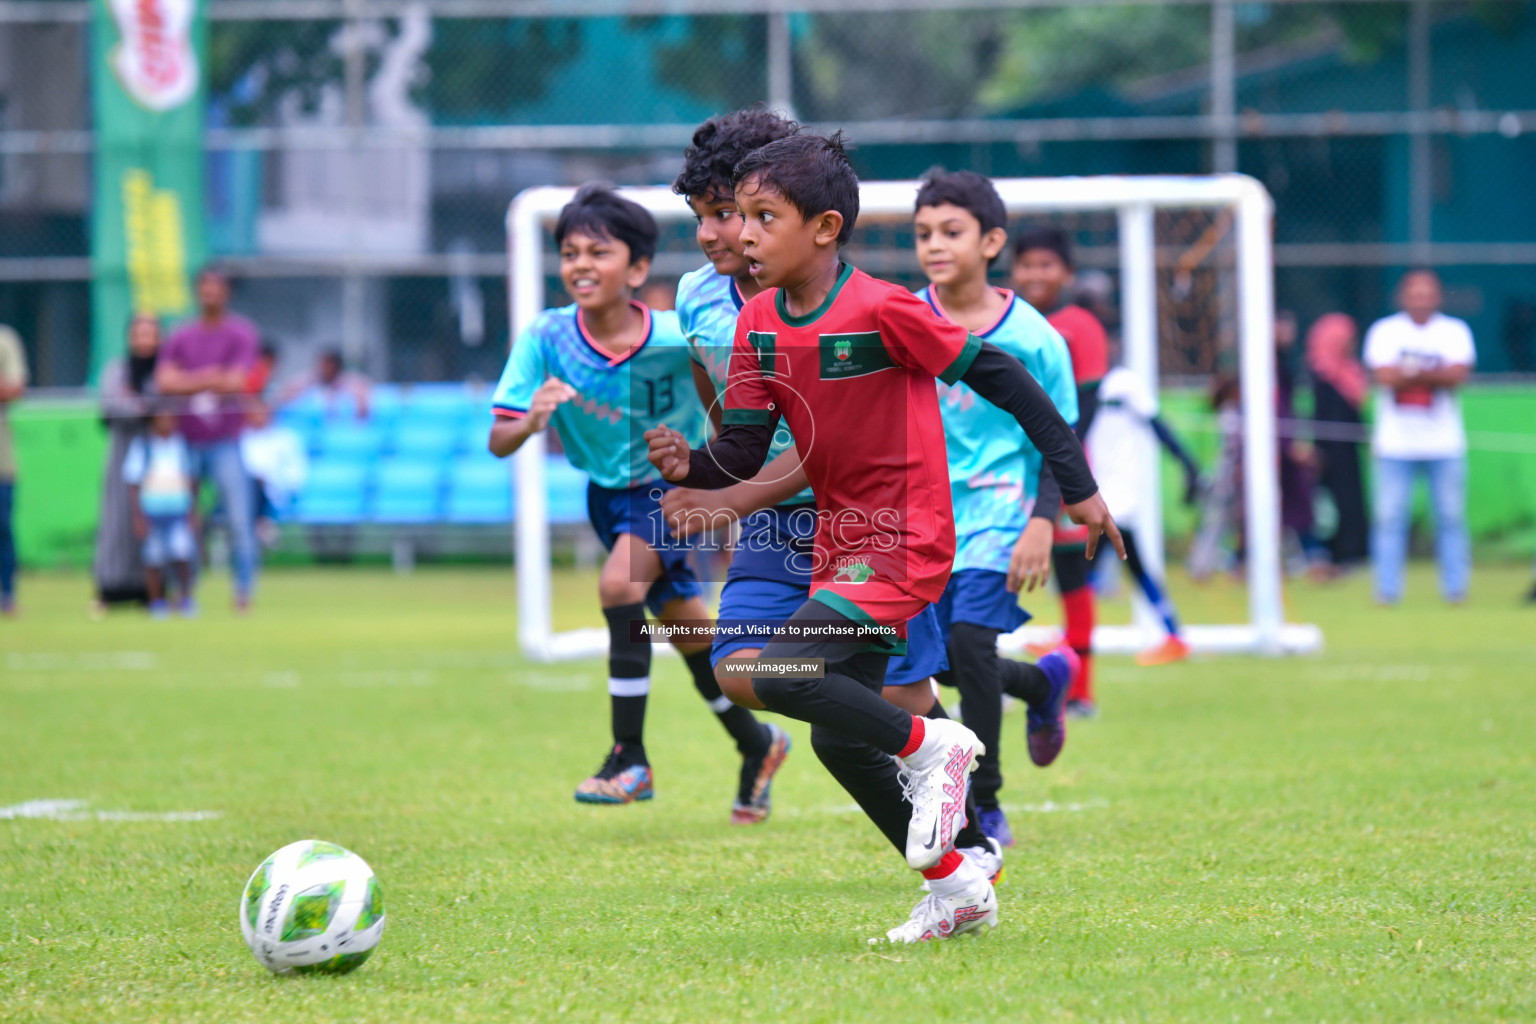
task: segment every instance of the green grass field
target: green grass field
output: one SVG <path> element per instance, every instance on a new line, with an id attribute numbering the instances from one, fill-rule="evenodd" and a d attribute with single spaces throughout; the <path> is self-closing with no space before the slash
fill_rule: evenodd
<path id="1" fill-rule="evenodd" d="M 649 739 L 659 788 L 653 804 L 599 809 L 572 803 L 570 790 L 601 760 L 607 739 L 603 664 L 528 666 L 515 653 L 512 578 L 503 570 L 271 572 L 251 619 L 229 617 L 222 578 L 208 584 L 202 620 L 153 623 L 129 613 L 89 622 L 83 577 L 26 577 L 23 619 L 0 625 L 0 808 L 43 799 L 85 801 L 66 822 L 0 812 L 0 1021 L 647 1021 L 1514 1021 L 1536 1020 L 1536 611 L 1514 603 L 1528 578 L 1515 568 L 1479 570 L 1472 607 L 1444 610 L 1422 568 L 1403 609 L 1372 608 L 1365 581 L 1291 588 L 1291 615 L 1327 629 L 1327 655 L 1301 660 L 1206 660 L 1153 671 L 1105 658 L 1099 671 L 1103 718 L 1073 727 L 1062 761 L 1046 772 L 1028 766 L 1019 712 L 1006 719 L 1006 801 L 1018 839 L 1000 895 L 1002 926 L 984 937 L 914 948 L 870 948 L 865 940 L 902 920 L 919 895 L 915 879 L 817 764 L 800 725 L 769 824 L 749 830 L 726 825 L 735 754 L 671 658 L 658 660 Z M 235 906 L 248 873 L 274 848 L 308 835 L 336 840 L 367 857 L 384 883 L 389 924 L 380 953 L 349 977 L 272 978 L 240 941 Z M 1191 620 L 1240 618 L 1240 590 L 1175 587 Z M 560 577 L 556 618 L 565 625 L 596 621 L 591 577 Z M 204 820 L 156 820 L 157 816 L 212 811 Z"/>

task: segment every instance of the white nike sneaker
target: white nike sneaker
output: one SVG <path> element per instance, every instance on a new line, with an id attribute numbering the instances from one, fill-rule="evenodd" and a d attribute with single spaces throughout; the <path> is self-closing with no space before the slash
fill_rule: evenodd
<path id="1" fill-rule="evenodd" d="M 951 893 L 931 893 L 923 898 L 913 910 L 908 921 L 888 931 L 884 940 L 877 938 L 869 940 L 872 945 L 883 941 L 893 943 L 910 943 L 949 938 L 985 927 L 996 927 L 998 920 L 998 906 L 993 885 L 983 876 L 977 875 L 970 883 Z"/>
<path id="2" fill-rule="evenodd" d="M 925 720 L 925 738 L 916 752 L 902 761 L 901 780 L 904 794 L 912 806 L 905 856 L 911 868 L 921 870 L 933 867 L 953 845 L 953 837 L 965 822 L 965 799 L 970 773 L 976 769 L 976 756 L 985 752 L 985 747 L 972 731 L 952 719 Z"/>

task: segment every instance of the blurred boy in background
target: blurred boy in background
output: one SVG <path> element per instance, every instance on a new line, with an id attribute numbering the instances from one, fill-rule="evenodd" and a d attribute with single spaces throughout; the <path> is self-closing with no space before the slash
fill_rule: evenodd
<path id="1" fill-rule="evenodd" d="M 1088 309 L 1068 302 L 1068 290 L 1074 282 L 1074 266 L 1069 238 L 1061 229 L 1051 226 L 1026 227 L 1015 239 L 1011 278 L 1020 295 L 1040 312 L 1063 337 L 1069 349 L 1078 393 L 1078 416 L 1076 428 L 1079 438 L 1085 438 L 1092 426 L 1098 404 L 1098 387 L 1108 368 L 1108 341 L 1103 325 Z M 1078 655 L 1081 665 L 1068 695 L 1067 712 L 1077 717 L 1090 717 L 1097 712 L 1092 683 L 1093 672 L 1092 639 L 1096 616 L 1095 598 L 1090 582 L 1089 565 L 1079 531 L 1064 529 L 1057 532 L 1053 563 L 1062 600 L 1066 644 Z M 1045 654 L 1051 646 L 1030 646 L 1030 653 Z"/>

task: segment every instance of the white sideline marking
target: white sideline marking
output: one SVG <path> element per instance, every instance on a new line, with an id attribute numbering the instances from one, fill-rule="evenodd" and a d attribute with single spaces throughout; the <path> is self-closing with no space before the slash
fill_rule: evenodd
<path id="1" fill-rule="evenodd" d="M 1332 682 L 1370 682 L 1399 683 L 1470 678 L 1471 672 L 1467 666 L 1418 664 L 1359 663 L 1324 666 L 1317 669 L 1313 678 L 1319 681 Z"/>
<path id="2" fill-rule="evenodd" d="M 395 671 L 381 670 L 379 671 L 366 671 L 344 672 L 339 675 L 338 680 L 342 685 L 357 687 L 386 686 L 430 686 L 435 680 L 435 673 L 428 670 Z"/>
<path id="3" fill-rule="evenodd" d="M 70 671 L 147 671 L 159 668 L 159 659 L 154 653 L 138 651 L 116 651 L 112 652 L 89 652 L 55 653 L 48 652 L 12 653 L 7 656 L 7 665 L 11 671 L 49 672 Z"/>
<path id="4" fill-rule="evenodd" d="M 1089 801 L 1058 804 L 1052 801 L 1026 804 L 1002 804 L 1002 809 L 1008 813 L 1075 813 L 1107 806 L 1108 802 L 1104 800 L 1091 800 Z M 827 804 L 803 808 L 793 807 L 775 811 L 788 816 L 813 815 L 855 815 L 863 812 L 857 803 L 846 804 Z"/>
<path id="5" fill-rule="evenodd" d="M 143 812 L 123 811 L 87 811 L 87 801 L 66 799 L 38 799 L 0 808 L 0 820 L 28 819 L 73 822 L 93 820 L 107 822 L 136 822 L 145 821 L 168 822 L 184 822 L 210 820 L 221 817 L 221 812 L 211 811 Z"/>
<path id="6" fill-rule="evenodd" d="M 521 686 L 540 691 L 553 693 L 580 692 L 588 690 L 594 685 L 592 677 L 584 675 L 571 675 L 539 672 L 535 671 L 510 674 L 509 680 L 513 686 Z"/>
<path id="7" fill-rule="evenodd" d="M 1060 804 L 1048 800 L 1041 803 L 1009 804 L 1001 804 L 1001 809 L 1008 813 L 1075 813 L 1107 806 L 1108 802 L 1102 799 L 1082 802 L 1073 802 Z"/>
<path id="8" fill-rule="evenodd" d="M 299 673 L 291 671 L 267 672 L 263 677 L 263 685 L 274 688 L 293 688 L 300 685 L 301 677 Z"/>

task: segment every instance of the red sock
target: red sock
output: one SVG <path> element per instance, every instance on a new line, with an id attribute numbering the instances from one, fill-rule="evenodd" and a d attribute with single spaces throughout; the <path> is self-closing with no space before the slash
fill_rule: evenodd
<path id="1" fill-rule="evenodd" d="M 1092 679 L 1092 636 L 1095 619 L 1095 602 L 1091 586 L 1085 586 L 1062 595 L 1065 624 L 1065 642 L 1078 653 L 1082 663 L 1082 669 L 1068 693 L 1068 700 L 1093 700 Z"/>
<path id="2" fill-rule="evenodd" d="M 939 862 L 933 867 L 920 872 L 924 878 L 929 880 L 945 878 L 954 872 L 963 862 L 962 855 L 952 849 L 945 853 Z"/>
<path id="3" fill-rule="evenodd" d="M 913 755 L 921 745 L 925 737 L 924 719 L 913 715 L 910 735 L 906 744 L 896 756 L 904 758 Z"/>

